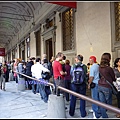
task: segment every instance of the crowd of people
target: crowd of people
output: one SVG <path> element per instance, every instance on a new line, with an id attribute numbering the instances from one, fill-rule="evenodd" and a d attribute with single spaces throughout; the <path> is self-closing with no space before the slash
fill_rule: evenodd
<path id="1" fill-rule="evenodd" d="M 41 58 L 30 57 L 28 61 L 26 62 L 23 60 L 19 59 L 15 59 L 9 62 L 7 62 L 1 63 L 0 68 L 0 89 L 4 90 L 5 92 L 5 83 L 9 81 L 15 81 L 17 85 L 18 84 L 18 80 L 21 78 L 25 79 L 25 85 L 27 90 L 31 90 L 35 94 L 39 94 L 42 100 L 46 103 L 48 102 L 49 95 L 51 94 L 51 87 L 46 83 L 50 82 L 54 84 L 56 86 L 61 86 L 73 91 L 79 93 L 83 95 L 86 95 L 86 91 L 88 88 L 91 92 L 91 98 L 107 104 L 112 105 L 112 90 L 111 86 L 105 81 L 107 80 L 112 83 L 117 81 L 117 80 L 120 76 L 120 58 L 116 58 L 114 62 L 114 67 L 110 66 L 111 57 L 111 53 L 103 53 L 101 57 L 100 63 L 98 63 L 95 56 L 91 56 L 89 57 L 89 61 L 87 65 L 83 63 L 83 55 L 79 54 L 80 55 L 75 56 L 75 62 L 72 66 L 70 63 L 70 60 L 66 58 L 66 57 L 62 52 L 58 52 L 55 57 L 52 57 L 49 61 L 46 54 L 43 54 Z M 66 101 L 69 102 L 69 112 L 70 116 L 74 116 L 75 112 L 76 103 L 77 97 L 61 90 L 56 87 L 55 92 L 56 95 L 59 96 L 62 94 Z M 104 108 L 95 104 L 92 104 L 92 110 L 94 118 L 106 118 L 110 117 L 107 114 L 107 109 Z M 87 116 L 86 107 L 86 101 L 80 98 L 80 113 L 81 117 L 83 117 Z M 120 108 L 120 92 L 116 95 L 117 103 L 118 101 L 118 106 L 116 107 Z M 36 78 L 41 81 L 36 81 L 15 72 L 18 72 L 26 75 L 30 77 Z M 43 78 L 43 73 L 45 77 L 45 73 L 48 73 L 49 77 L 47 78 Z M 117 114 L 116 117 L 120 119 L 120 114 Z M 94 87 L 90 86 L 94 83 Z"/>

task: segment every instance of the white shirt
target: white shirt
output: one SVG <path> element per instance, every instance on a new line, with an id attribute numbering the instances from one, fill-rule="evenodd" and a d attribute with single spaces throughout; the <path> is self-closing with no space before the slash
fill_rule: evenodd
<path id="1" fill-rule="evenodd" d="M 47 68 L 43 67 L 43 65 L 38 62 L 35 63 L 37 64 L 32 65 L 31 68 L 32 76 L 33 76 L 38 79 L 43 77 L 41 75 L 42 71 L 45 72 L 50 72 Z"/>

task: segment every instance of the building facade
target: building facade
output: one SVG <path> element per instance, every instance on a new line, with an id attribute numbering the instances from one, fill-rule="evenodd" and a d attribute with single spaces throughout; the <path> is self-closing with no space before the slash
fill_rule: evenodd
<path id="1" fill-rule="evenodd" d="M 107 52 L 111 53 L 112 57 L 111 64 L 112 66 L 116 57 L 119 57 L 120 53 L 120 17 L 120 7 L 119 2 L 76 2 L 76 8 L 69 7 L 65 6 L 60 6 L 56 4 L 46 3 L 43 4 L 41 9 L 37 8 L 36 7 L 34 19 L 26 23 L 26 24 L 21 30 L 17 36 L 11 42 L 11 43 L 6 46 L 6 54 L 5 58 L 8 62 L 9 61 L 15 58 L 21 58 L 25 60 L 26 62 L 29 57 L 41 57 L 42 53 L 46 53 L 49 60 L 51 59 L 51 57 L 56 55 L 59 51 L 63 52 L 70 61 L 72 65 L 74 62 L 74 57 L 78 54 L 82 54 L 84 57 L 84 61 L 83 61 L 86 65 L 89 61 L 89 56 L 94 55 L 97 57 L 97 61 L 99 64 L 102 53 Z"/>

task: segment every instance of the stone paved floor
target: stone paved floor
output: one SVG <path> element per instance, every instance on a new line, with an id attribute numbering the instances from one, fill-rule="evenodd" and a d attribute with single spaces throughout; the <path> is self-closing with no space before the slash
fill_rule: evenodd
<path id="1" fill-rule="evenodd" d="M 16 85 L 15 81 L 9 81 L 11 82 L 6 82 L 6 91 L 4 91 L 0 90 L 0 118 L 17 118 L 21 119 L 26 118 L 37 118 L 42 119 L 47 118 L 47 111 L 48 103 L 44 103 L 40 98 L 39 94 L 33 94 L 31 90 L 19 91 L 17 89 L 17 83 Z M 79 107 L 79 100 L 77 100 L 76 108 L 75 113 L 76 114 L 72 117 L 68 114 L 69 106 L 69 105 L 67 102 L 66 105 L 68 109 L 66 109 L 66 119 L 69 119 L 80 118 Z M 86 108 L 88 115 L 84 118 L 86 119 L 93 118 L 92 112 L 91 114 L 89 111 L 90 108 L 91 110 L 91 103 L 87 101 Z M 115 118 L 115 113 L 108 111 L 109 118 Z M 116 106 L 116 99 L 114 96 L 113 101 L 113 106 Z M 90 96 L 90 92 L 88 91 L 87 90 L 87 95 Z"/>

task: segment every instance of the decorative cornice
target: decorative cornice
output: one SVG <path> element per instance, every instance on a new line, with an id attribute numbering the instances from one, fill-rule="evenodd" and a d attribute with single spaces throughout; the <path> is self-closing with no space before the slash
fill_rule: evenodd
<path id="1" fill-rule="evenodd" d="M 53 26 L 51 27 L 47 30 L 41 33 L 42 36 L 47 33 L 51 31 L 56 29 L 57 27 L 58 26 Z"/>

